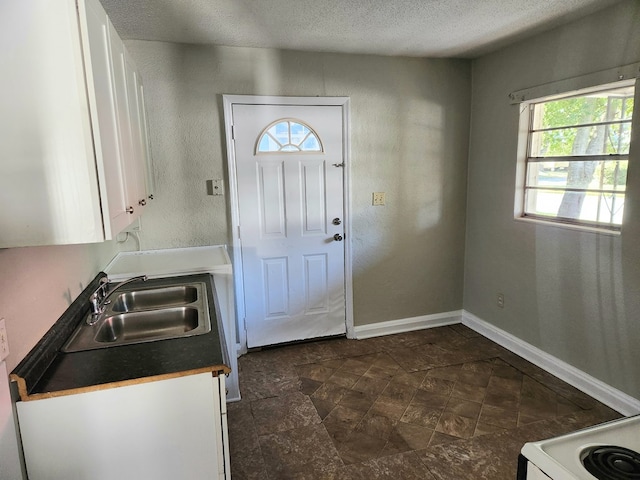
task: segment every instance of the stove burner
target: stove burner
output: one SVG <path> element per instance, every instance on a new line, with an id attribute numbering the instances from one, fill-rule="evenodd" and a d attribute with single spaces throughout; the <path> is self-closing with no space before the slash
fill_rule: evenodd
<path id="1" fill-rule="evenodd" d="M 607 445 L 586 448 L 581 455 L 583 465 L 589 472 L 599 480 L 631 480 L 640 479 L 640 453 L 622 447 Z"/>

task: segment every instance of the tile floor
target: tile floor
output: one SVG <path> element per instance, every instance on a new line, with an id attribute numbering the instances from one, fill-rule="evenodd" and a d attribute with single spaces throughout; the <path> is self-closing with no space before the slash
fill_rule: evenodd
<path id="1" fill-rule="evenodd" d="M 518 453 L 525 442 L 550 437 L 620 417 L 618 413 L 462 325 L 450 326 L 364 340 L 333 339 L 266 349 L 249 353 L 239 359 L 240 386 L 243 399 L 228 407 L 232 479 L 280 480 L 291 479 L 364 480 L 385 479 L 462 480 L 466 479 L 515 480 Z"/>

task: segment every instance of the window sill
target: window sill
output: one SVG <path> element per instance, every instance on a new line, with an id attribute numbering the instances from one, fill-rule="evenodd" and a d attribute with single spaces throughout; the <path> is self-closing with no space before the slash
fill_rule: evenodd
<path id="1" fill-rule="evenodd" d="M 544 219 L 525 217 L 514 217 L 514 220 L 520 222 L 560 228 L 572 230 L 587 233 L 592 233 L 617 237 L 621 235 L 621 231 L 615 231 L 607 229 L 595 227 L 578 225 L 542 220 Z"/>

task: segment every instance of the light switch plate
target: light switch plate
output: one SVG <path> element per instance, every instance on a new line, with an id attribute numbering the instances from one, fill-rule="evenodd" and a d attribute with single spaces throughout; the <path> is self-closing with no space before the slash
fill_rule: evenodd
<path id="1" fill-rule="evenodd" d="M 9 354 L 9 347 L 7 335 L 6 331 L 6 327 L 4 317 L 0 321 L 0 361 L 3 361 Z"/>
<path id="2" fill-rule="evenodd" d="M 207 180 L 207 194 L 211 196 L 219 196 L 224 195 L 223 183 L 222 179 L 215 179 L 211 180 Z"/>

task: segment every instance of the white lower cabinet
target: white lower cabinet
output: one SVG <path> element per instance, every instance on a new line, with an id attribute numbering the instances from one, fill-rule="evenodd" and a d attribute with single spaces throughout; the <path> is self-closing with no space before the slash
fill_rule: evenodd
<path id="1" fill-rule="evenodd" d="M 45 399 L 16 402 L 26 466 L 29 480 L 121 480 L 230 479 L 224 376 L 212 377 L 211 372 Z"/>

